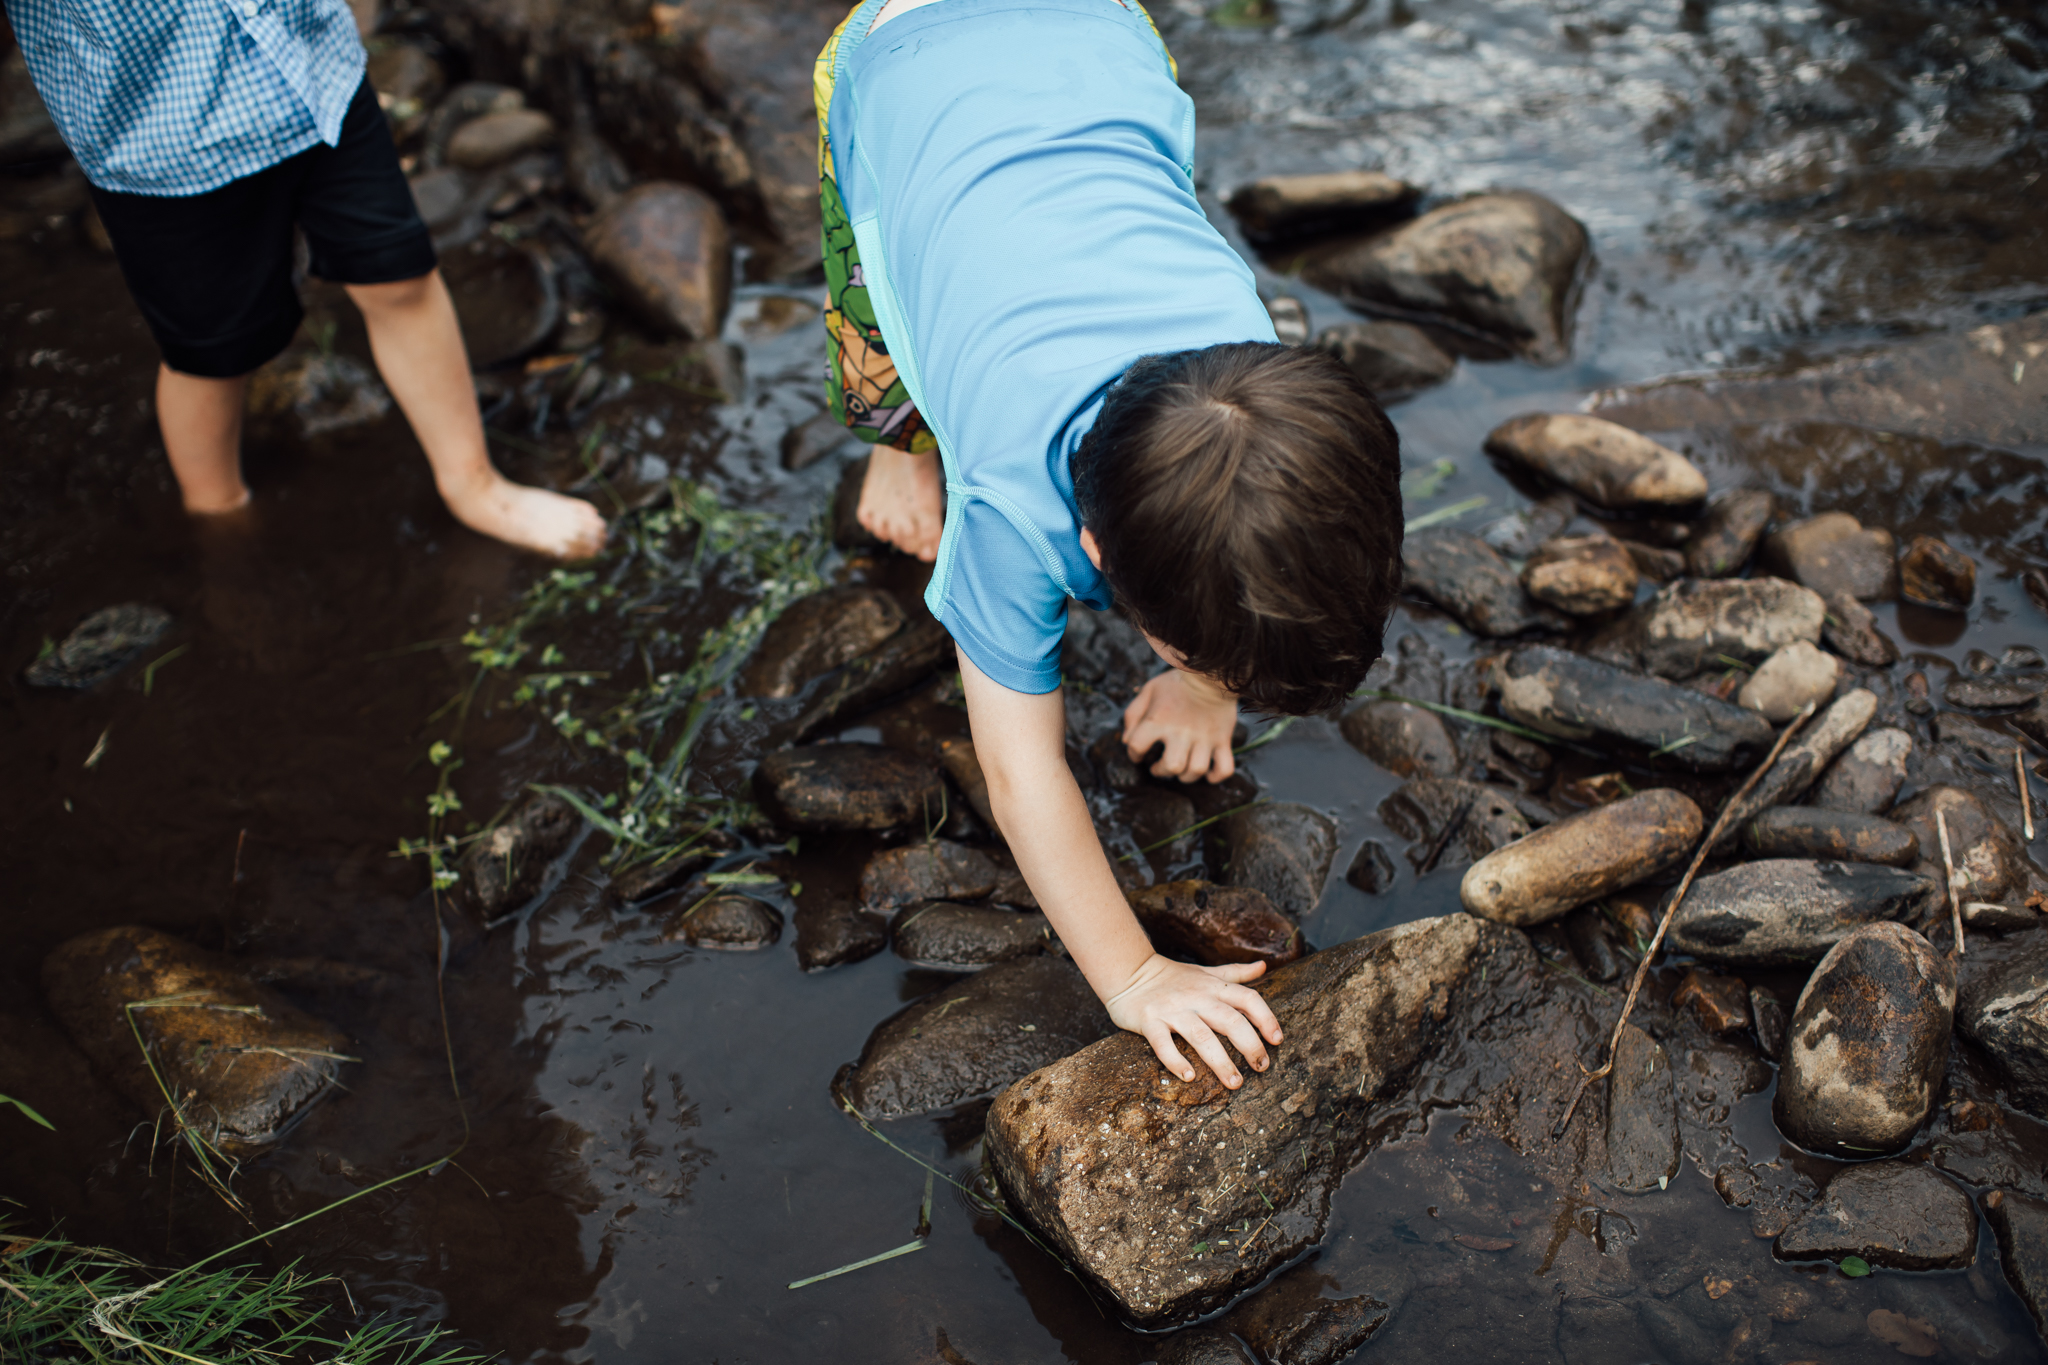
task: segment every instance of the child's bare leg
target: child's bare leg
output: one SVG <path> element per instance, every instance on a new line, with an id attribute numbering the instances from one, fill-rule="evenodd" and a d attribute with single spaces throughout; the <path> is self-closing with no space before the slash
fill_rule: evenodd
<path id="1" fill-rule="evenodd" d="M 458 520 L 486 535 L 551 556 L 571 559 L 595 554 L 603 545 L 608 527 L 594 508 L 581 500 L 507 481 L 490 463 L 468 363 L 452 301 L 437 270 L 415 279 L 383 284 L 347 286 L 349 295 L 363 313 L 378 369 L 409 421 L 432 466 L 439 491 Z"/>
<path id="2" fill-rule="evenodd" d="M 215 515 L 239 510 L 251 497 L 240 470 L 240 439 L 248 376 L 224 379 L 188 375 L 161 364 L 156 389 L 157 414 L 166 449 L 187 512 L 199 515 Z"/>
<path id="3" fill-rule="evenodd" d="M 871 534 L 928 563 L 935 560 L 943 525 L 943 477 L 938 453 L 916 454 L 885 445 L 872 446 L 856 517 Z"/>

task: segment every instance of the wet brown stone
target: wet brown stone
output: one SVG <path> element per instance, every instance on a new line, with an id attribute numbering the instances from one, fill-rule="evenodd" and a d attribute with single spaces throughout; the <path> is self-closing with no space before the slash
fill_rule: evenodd
<path id="1" fill-rule="evenodd" d="M 2048 689 L 2048 675 L 2033 674 L 2015 676 L 1989 677 L 1953 676 L 1943 687 L 1943 698 L 1952 706 L 1984 710 L 2014 710 L 2035 705 L 2043 692 Z"/>
<path id="2" fill-rule="evenodd" d="M 457 130 L 471 120 L 492 113 L 515 111 L 524 107 L 524 94 L 513 87 L 483 81 L 470 81 L 456 85 L 439 100 L 428 117 L 423 132 L 419 163 L 428 170 L 441 166 L 445 161 L 448 144 Z"/>
<path id="3" fill-rule="evenodd" d="M 834 1096 L 870 1119 L 884 1119 L 942 1110 L 984 1097 L 1116 1031 L 1079 970 L 1062 957 L 1039 955 L 1002 963 L 917 1002 L 877 1026 L 856 1062 L 841 1069 L 833 1083 Z"/>
<path id="4" fill-rule="evenodd" d="M 1853 596 L 1839 592 L 1826 596 L 1826 615 L 1823 628 L 1823 638 L 1828 647 L 1849 661 L 1868 667 L 1887 667 L 1898 660 L 1898 646 L 1878 627 L 1874 614 Z"/>
<path id="5" fill-rule="evenodd" d="M 1781 1056 L 1789 1025 L 1789 1015 L 1778 995 L 1761 988 L 1752 988 L 1749 993 L 1750 1014 L 1761 1053 L 1767 1058 L 1775 1061 Z"/>
<path id="6" fill-rule="evenodd" d="M 1760 661 L 1796 642 L 1812 643 L 1821 637 L 1827 609 L 1818 594 L 1785 580 L 1766 578 L 1720 580 L 1685 579 L 1665 587 L 1634 613 L 1628 637 L 1647 672 L 1669 679 L 1683 679 L 1724 666 L 1725 657 L 1747 662 Z"/>
<path id="7" fill-rule="evenodd" d="M 1346 873 L 1346 879 L 1349 884 L 1369 894 L 1379 894 L 1390 888 L 1396 880 L 1397 872 L 1395 864 L 1383 845 L 1378 840 L 1367 840 L 1361 846 Z"/>
<path id="8" fill-rule="evenodd" d="M 1469 533 L 1438 528 L 1410 535 L 1402 545 L 1403 587 L 1442 608 L 1474 632 L 1489 637 L 1508 636 L 1539 628 L 1557 628 L 1565 619 L 1534 603 L 1504 559 L 1483 541 Z"/>
<path id="9" fill-rule="evenodd" d="M 1875 864 L 1768 858 L 1699 878 L 1673 920 L 1667 939 L 1671 947 L 1706 961 L 1744 966 L 1794 966 L 1819 960 L 1852 932 L 1881 921 L 1908 921 L 1918 915 L 1938 893 L 1939 883 L 1914 872 Z"/>
<path id="10" fill-rule="evenodd" d="M 1383 404 L 1392 403 L 1444 382 L 1454 373 L 1457 362 L 1418 327 L 1400 322 L 1348 323 L 1327 329 L 1316 337 L 1315 345 L 1340 359 Z"/>
<path id="11" fill-rule="evenodd" d="M 1576 653 L 1544 646 L 1524 646 L 1511 653 L 1495 671 L 1502 711 L 1510 718 L 1539 731 L 1572 740 L 1589 740 L 1625 755 L 1703 771 L 1721 771 L 1756 760 L 1773 739 L 1770 725 L 1758 714 L 1658 679 L 1633 673 Z"/>
<path id="12" fill-rule="evenodd" d="M 230 961 L 158 930 L 126 925 L 85 934 L 60 944 L 44 961 L 40 979 L 51 1009 L 98 1071 L 148 1116 L 165 1111 L 167 1090 L 186 1126 L 217 1144 L 229 1156 L 247 1155 L 278 1140 L 294 1122 L 332 1087 L 349 1047 L 346 1037 L 248 978 Z M 131 1010 L 146 1000 L 166 1003 Z"/>
<path id="13" fill-rule="evenodd" d="M 1932 1110 L 1946 1066 L 1955 997 L 1955 966 L 1919 935 L 1899 924 L 1878 922 L 1855 930 L 1834 946 L 1815 969 L 1795 1007 L 1774 1109 L 1782 1132 L 1813 1151 L 1857 1157 L 1894 1151 L 1908 1143 Z"/>
<path id="14" fill-rule="evenodd" d="M 482 914 L 488 919 L 526 902 L 541 890 L 555 861 L 566 850 L 584 824 L 581 817 L 563 799 L 547 793 L 532 793 L 485 837 L 470 845 L 461 862 L 471 896 Z"/>
<path id="15" fill-rule="evenodd" d="M 1404 778 L 1428 774 L 1446 777 L 1456 776 L 1460 765 L 1457 750 L 1443 721 L 1434 713 L 1406 702 L 1381 700 L 1364 703 L 1344 715 L 1339 725 L 1345 739 L 1379 766 Z"/>
<path id="16" fill-rule="evenodd" d="M 1487 526 L 1481 536 L 1493 549 L 1510 558 L 1526 558 L 1541 544 L 1562 534 L 1578 514 L 1578 502 L 1571 493 L 1558 490 Z"/>
<path id="17" fill-rule="evenodd" d="M 909 755 L 872 744 L 833 744 L 776 751 L 764 757 L 756 774 L 756 791 L 764 813 L 775 823 L 793 830 L 880 830 L 937 819 L 945 799 L 942 780 L 935 769 Z"/>
<path id="18" fill-rule="evenodd" d="M 2037 1117 L 2048 1118 L 2048 947 L 2034 945 L 1989 971 L 1971 970 L 1961 991 L 1956 1014 L 1958 1029 L 1990 1058 L 2007 1087 L 2007 1100 L 2015 1107 Z"/>
<path id="19" fill-rule="evenodd" d="M 552 259 L 536 246 L 506 242 L 491 234 L 441 252 L 440 268 L 458 315 L 469 363 L 479 371 L 528 354 L 547 340 L 559 324 L 561 312 L 558 281 Z M 331 393 L 324 401 L 326 412 L 340 412 L 344 407 Z"/>
<path id="20" fill-rule="evenodd" d="M 448 164 L 472 170 L 488 169 L 526 153 L 552 145 L 557 138 L 553 119 L 542 110 L 516 109 L 485 114 L 460 125 L 449 139 L 445 155 Z"/>
<path id="21" fill-rule="evenodd" d="M 930 900 L 903 908 L 890 923 L 890 938 L 897 955 L 920 966 L 953 971 L 977 971 L 1000 962 L 1044 952 L 1051 939 L 1050 926 L 1042 914 Z"/>
<path id="22" fill-rule="evenodd" d="M 1828 598 L 1840 593 L 1862 601 L 1891 599 L 1899 588 L 1893 534 L 1881 528 L 1864 528 L 1854 516 L 1841 512 L 1828 512 L 1788 525 L 1764 539 L 1759 560 L 1769 572 L 1798 583 Z"/>
<path id="23" fill-rule="evenodd" d="M 712 198 L 692 186 L 666 182 L 647 182 L 626 191 L 597 214 L 584 231 L 584 242 L 593 262 L 606 272 L 623 294 L 653 325 L 691 339 L 708 340 L 717 338 L 731 298 L 731 242 L 724 215 Z"/>
<path id="24" fill-rule="evenodd" d="M 1128 892 L 1129 902 L 1157 949 L 1165 954 L 1204 965 L 1260 961 L 1277 967 L 1302 956 L 1304 945 L 1298 925 L 1275 908 L 1263 892 L 1243 887 L 1217 885 L 1184 879 Z"/>
<path id="25" fill-rule="evenodd" d="M 1117 815 L 1127 826 L 1139 850 L 1146 850 L 1139 856 L 1155 859 L 1169 868 L 1200 862 L 1203 841 L 1202 831 L 1194 828 L 1199 822 L 1194 802 L 1182 793 L 1147 784 L 1125 796 L 1118 805 Z"/>
<path id="26" fill-rule="evenodd" d="M 1567 913 L 1560 921 L 1574 956 L 1589 979 L 1603 983 L 1617 980 L 1630 965 L 1623 951 L 1624 946 L 1621 929 L 1596 906 L 1586 905 Z"/>
<path id="27" fill-rule="evenodd" d="M 847 446 L 854 439 L 846 426 L 833 413 L 825 411 L 786 430 L 779 446 L 780 463 L 787 472 L 799 472 Z"/>
<path id="28" fill-rule="evenodd" d="M 1685 556 L 1678 550 L 1645 544 L 1634 540 L 1622 540 L 1624 545 L 1642 577 L 1662 584 L 1679 578 L 1688 572 Z"/>
<path id="29" fill-rule="evenodd" d="M 1743 684 L 1735 698 L 1740 705 L 1758 712 L 1778 725 L 1790 720 L 1807 706 L 1824 704 L 1834 693 L 1842 675 L 1842 660 L 1807 641 L 1798 641 L 1779 649 L 1767 658 Z"/>
<path id="30" fill-rule="evenodd" d="M 1829 1181 L 1823 1200 L 1795 1218 L 1776 1242 L 1776 1254 L 1784 1260 L 1839 1260 L 1850 1255 L 1860 1257 L 1871 1265 L 1900 1270 L 1941 1270 L 1966 1268 L 1974 1261 L 1977 1239 L 1977 1217 L 1969 1195 L 1927 1165 L 1915 1162 L 1881 1161 L 1842 1169 Z"/>
<path id="31" fill-rule="evenodd" d="M 1876 863 L 1909 868 L 1921 859 L 1918 836 L 1909 828 L 1874 815 L 1808 807 L 1778 806 L 1765 810 L 1743 824 L 1741 838 L 1745 847 L 1757 856 L 1767 858 L 1797 858 Z"/>
<path id="32" fill-rule="evenodd" d="M 863 960 L 888 947 L 886 924 L 848 899 L 818 897 L 799 904 L 793 917 L 796 936 L 795 949 L 800 967 L 808 973 Z"/>
<path id="33" fill-rule="evenodd" d="M 87 616 L 55 648 L 37 658 L 23 671 L 22 680 L 33 687 L 87 689 L 115 675 L 139 654 L 159 640 L 170 629 L 173 617 L 161 608 L 141 603 L 126 603 L 100 609 Z"/>
<path id="34" fill-rule="evenodd" d="M 1966 931 L 2002 934 L 2041 927 L 2044 921 L 2040 912 L 2022 906 L 1974 901 L 1961 903 L 1960 914 Z"/>
<path id="35" fill-rule="evenodd" d="M 2025 1305 L 2044 1341 L 2048 1341 L 2048 1202 L 2008 1190 L 1993 1190 L 1984 1197 L 1984 1207 L 1997 1241 L 2000 1263 L 2009 1284 Z"/>
<path id="36" fill-rule="evenodd" d="M 892 595 L 873 587 L 832 588 L 792 602 L 770 625 L 738 678 L 738 695 L 779 698 L 794 696 L 806 682 L 846 663 L 893 636 L 903 626 L 904 614 Z"/>
<path id="37" fill-rule="evenodd" d="M 1369 1294 L 1337 1299 L 1323 1297 L 1318 1276 L 1298 1286 L 1282 1282 L 1250 1299 L 1224 1321 L 1269 1365 L 1334 1365 L 1351 1357 L 1392 1314 L 1392 1307 Z"/>
<path id="38" fill-rule="evenodd" d="M 1446 825 L 1457 822 L 1444 847 L 1461 850 L 1467 858 L 1476 860 L 1530 833 L 1531 825 L 1510 794 L 1493 787 L 1451 779 L 1424 777 L 1408 782 L 1380 804 L 1377 813 L 1391 831 L 1412 841 L 1407 854 L 1418 869 L 1443 834 Z"/>
<path id="39" fill-rule="evenodd" d="M 802 741 L 833 729 L 922 683 L 956 657 L 952 640 L 942 626 L 921 609 L 914 612 L 904 628 L 833 673 L 815 681 L 803 690 L 804 707 L 781 731 L 790 739 Z"/>
<path id="40" fill-rule="evenodd" d="M 1919 535 L 1910 542 L 1899 560 L 1899 592 L 1905 601 L 1937 609 L 1960 612 L 1966 610 L 1974 599 L 1976 564 L 1970 557 L 1934 537 Z"/>
<path id="41" fill-rule="evenodd" d="M 1377 171 L 1355 170 L 1324 173 L 1264 177 L 1236 190 L 1226 203 L 1248 239 L 1257 242 L 1353 230 L 1408 212 L 1421 193 L 1421 188 Z"/>
<path id="42" fill-rule="evenodd" d="M 662 927 L 664 940 L 685 942 L 694 947 L 726 951 L 750 951 L 769 947 L 779 940 L 784 921 L 778 909 L 752 898 L 738 895 L 720 895 L 688 902 L 686 892 L 681 904 Z"/>
<path id="43" fill-rule="evenodd" d="M 1936 816 L 1940 814 L 1946 826 L 1956 872 L 1962 880 L 1957 890 L 1959 900 L 2000 901 L 2010 890 L 2026 888 L 2025 855 L 2015 834 L 1975 795 L 1958 787 L 1938 785 L 1929 787 L 1892 811 L 1889 818 L 1913 831 L 1918 839 L 1922 859 L 1915 869 L 1942 885 L 1947 882 Z"/>
<path id="44" fill-rule="evenodd" d="M 1617 771 L 1589 776 L 1558 784 L 1550 793 L 1552 800 L 1577 808 L 1586 808 L 1609 804 L 1635 794 L 1625 776 Z"/>
<path id="45" fill-rule="evenodd" d="M 1536 364 L 1558 364 L 1569 356 L 1573 291 L 1589 246 L 1585 228 L 1547 198 L 1525 191 L 1480 195 L 1438 208 L 1391 232 L 1357 242 L 1340 242 L 1308 252 L 1301 263 L 1304 280 L 1363 310 L 1438 319 L 1505 344 Z"/>
<path id="46" fill-rule="evenodd" d="M 1263 893 L 1282 913 L 1297 918 L 1312 911 L 1320 899 L 1336 850 L 1336 824 L 1327 815 L 1296 803 L 1262 803 L 1225 819 L 1216 827 L 1229 850 L 1226 883 L 1232 886 L 1253 888 Z"/>
<path id="47" fill-rule="evenodd" d="M 1885 728 L 1863 734 L 1825 770 L 1809 801 L 1818 808 L 1876 814 L 1888 810 L 1905 779 L 1907 761 L 1913 749 L 1913 737 L 1903 729 Z"/>
<path id="48" fill-rule="evenodd" d="M 1174 1335 L 1160 1351 L 1156 1365 L 1260 1365 L 1259 1361 L 1235 1338 L 1222 1332 L 1203 1328 L 1194 1328 Z"/>
<path id="49" fill-rule="evenodd" d="M 1747 1029 L 1751 1022 L 1747 987 L 1740 979 L 1694 968 L 1689 970 L 1672 997 L 1672 1007 L 1690 1011 L 1703 1029 L 1710 1034 L 1719 1036 Z"/>
<path id="50" fill-rule="evenodd" d="M 1681 1147 L 1671 1063 L 1663 1047 L 1633 1024 L 1624 1027 L 1615 1054 L 1608 1104 L 1606 1136 L 1608 1181 L 1625 1192 L 1640 1193 L 1662 1188 L 1678 1172 Z"/>
<path id="51" fill-rule="evenodd" d="M 371 368 L 346 355 L 324 353 L 313 347 L 293 346 L 274 358 L 250 377 L 246 410 L 251 423 L 306 440 L 378 420 L 390 411 L 393 400 Z M 495 316 L 509 324 L 508 340 L 479 336 L 479 344 L 486 352 L 502 346 L 516 352 L 539 342 L 538 326 L 549 322 L 543 288 L 522 289 L 532 282 L 532 263 L 523 258 L 514 262 L 511 274 L 525 278 L 516 280 L 509 292 L 541 306 L 541 313 L 522 316 L 517 303 Z M 481 333 L 493 320 L 471 306 L 462 317 L 467 331 Z M 462 270 L 463 255 L 453 254 L 454 285 L 467 287 L 470 278 Z"/>
<path id="52" fill-rule="evenodd" d="M 1678 791 L 1656 789 L 1567 817 L 1476 861 L 1461 880 L 1460 897 L 1467 911 L 1500 922 L 1524 926 L 1543 922 L 1677 865 L 1691 853 L 1701 834 L 1702 818 L 1698 806 Z"/>
<path id="53" fill-rule="evenodd" d="M 861 903 L 872 911 L 889 911 L 920 901 L 945 900 L 977 900 L 990 895 L 998 881 L 998 868 L 983 852 L 944 840 L 932 840 L 877 852 L 869 859 L 860 878 Z"/>
<path id="54" fill-rule="evenodd" d="M 1574 616 L 1599 615 L 1632 604 L 1640 577 L 1632 557 L 1620 542 L 1604 534 L 1554 539 L 1539 547 L 1527 562 L 1520 579 L 1533 599 Z"/>
<path id="55" fill-rule="evenodd" d="M 1579 414 L 1533 414 L 1512 419 L 1491 431 L 1484 442 L 1487 453 L 1521 464 L 1557 482 L 1599 507 L 1615 511 L 1692 506 L 1707 494 L 1706 477 L 1682 455 L 1628 429 L 1600 419 Z"/>
<path id="56" fill-rule="evenodd" d="M 1685 571 L 1698 578 L 1721 578 L 1739 575 L 1776 512 L 1775 498 L 1766 491 L 1742 488 L 1715 498 L 1684 548 Z"/>

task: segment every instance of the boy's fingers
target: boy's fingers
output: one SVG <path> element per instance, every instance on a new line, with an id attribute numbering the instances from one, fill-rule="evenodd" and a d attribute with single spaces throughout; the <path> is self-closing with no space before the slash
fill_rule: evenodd
<path id="1" fill-rule="evenodd" d="M 1217 748 L 1208 780 L 1212 783 L 1220 783 L 1234 774 L 1235 768 L 1235 755 L 1227 743 Z"/>
<path id="2" fill-rule="evenodd" d="M 1212 762 L 1212 750 L 1198 742 L 1191 745 L 1187 762 L 1180 774 L 1180 780 L 1184 783 L 1191 783 L 1201 779 L 1207 774 Z"/>
<path id="3" fill-rule="evenodd" d="M 1144 1035 L 1153 1048 L 1156 1056 L 1164 1067 L 1172 1074 L 1185 1081 L 1193 1081 L 1195 1074 L 1173 1041 L 1173 1031 L 1163 1023 L 1155 1023 L 1145 1031 Z"/>
<path id="4" fill-rule="evenodd" d="M 1264 1071 L 1269 1063 L 1265 1045 L 1251 1022 L 1241 1013 L 1226 1002 L 1220 1004 L 1204 1017 L 1206 1022 L 1225 1036 L 1255 1071 Z"/>
<path id="5" fill-rule="evenodd" d="M 1167 777 L 1176 776 L 1186 770 L 1188 756 L 1189 742 L 1186 736 L 1170 733 L 1163 736 L 1166 745 L 1164 755 L 1151 770 L 1154 776 Z"/>
<path id="6" fill-rule="evenodd" d="M 1236 1066 L 1232 1064 L 1221 1043 L 1206 1021 L 1195 1015 L 1189 1014 L 1180 1017 L 1176 1030 L 1187 1041 L 1227 1088 L 1236 1089 L 1242 1084 L 1243 1078 Z"/>
<path id="7" fill-rule="evenodd" d="M 1241 983 L 1255 979 L 1266 971 L 1266 965 L 1262 960 L 1245 963 L 1230 963 L 1204 968 L 1208 972 L 1230 982 Z"/>
<path id="8" fill-rule="evenodd" d="M 1264 998 L 1247 987 L 1237 987 L 1227 993 L 1226 998 L 1231 1007 L 1248 1020 L 1268 1042 L 1277 1045 L 1284 1040 L 1277 1018 Z"/>

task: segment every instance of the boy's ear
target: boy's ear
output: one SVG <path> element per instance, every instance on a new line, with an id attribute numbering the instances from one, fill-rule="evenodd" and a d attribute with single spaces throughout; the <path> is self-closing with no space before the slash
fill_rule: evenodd
<path id="1" fill-rule="evenodd" d="M 1099 545 L 1091 530 L 1084 526 L 1080 531 L 1079 544 L 1090 561 L 1099 572 L 1102 566 L 1102 557 Z"/>

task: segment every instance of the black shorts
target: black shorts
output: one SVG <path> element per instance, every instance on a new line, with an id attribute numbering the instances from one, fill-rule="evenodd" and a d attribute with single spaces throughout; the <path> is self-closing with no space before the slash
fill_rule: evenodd
<path id="1" fill-rule="evenodd" d="M 198 376 L 228 378 L 252 371 L 286 348 L 304 315 L 293 280 L 295 225 L 307 236 L 312 275 L 341 284 L 376 284 L 416 278 L 434 270 L 437 256 L 399 164 L 387 124 L 366 78 L 347 108 L 337 146 L 317 145 L 274 166 L 196 196 L 164 197 L 91 190 L 131 292 L 171 369 Z"/>

